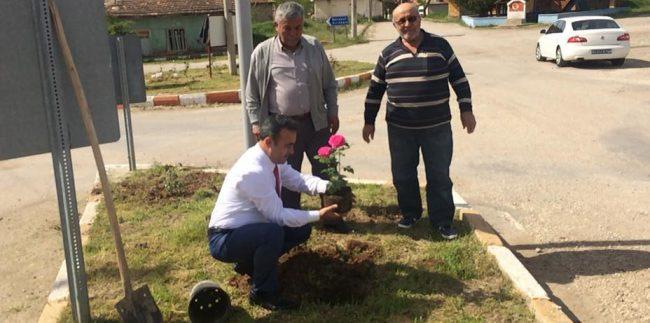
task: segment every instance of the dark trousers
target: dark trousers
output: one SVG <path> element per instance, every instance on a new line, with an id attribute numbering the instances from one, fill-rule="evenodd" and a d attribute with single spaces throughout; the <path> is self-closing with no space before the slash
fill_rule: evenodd
<path id="1" fill-rule="evenodd" d="M 398 204 L 404 217 L 420 218 L 423 210 L 419 186 L 417 167 L 419 163 L 419 152 L 422 151 L 427 183 L 426 188 L 427 208 L 430 221 L 433 226 L 447 225 L 452 223 L 455 209 L 452 193 L 452 182 L 449 176 L 449 168 L 452 160 L 453 148 L 451 125 L 445 124 L 426 129 L 409 129 L 401 128 L 388 124 L 389 147 L 391 158 L 391 167 L 393 178 L 393 183 L 397 191 Z"/>
<path id="2" fill-rule="evenodd" d="M 329 127 L 316 131 L 311 118 L 305 118 L 297 121 L 299 125 L 296 142 L 294 146 L 294 154 L 288 158 L 288 163 L 296 170 L 300 173 L 304 155 L 306 155 L 310 162 L 312 167 L 312 174 L 321 178 L 328 179 L 322 172 L 325 166 L 314 158 L 317 154 L 319 148 L 326 145 L 329 139 L 330 134 Z M 283 203 L 284 208 L 300 209 L 300 193 L 283 188 L 281 196 Z"/>
<path id="3" fill-rule="evenodd" d="M 236 229 L 216 233 L 209 235 L 209 246 L 211 254 L 215 259 L 229 263 L 237 263 L 237 266 L 252 274 L 253 284 L 252 289 L 253 293 L 259 292 L 274 293 L 278 291 L 278 258 L 292 248 L 308 240 L 311 233 L 311 224 L 294 228 L 280 226 L 273 223 L 255 223 L 242 226 Z"/>

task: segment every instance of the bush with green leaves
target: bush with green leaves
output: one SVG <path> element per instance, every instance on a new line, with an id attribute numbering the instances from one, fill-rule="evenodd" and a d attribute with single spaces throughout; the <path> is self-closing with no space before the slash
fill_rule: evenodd
<path id="1" fill-rule="evenodd" d="M 496 1 L 494 0 L 453 0 L 454 4 L 455 3 L 461 8 L 462 12 L 474 13 L 480 16 L 487 16 L 489 12 L 494 6 Z"/>
<path id="2" fill-rule="evenodd" d="M 115 35 L 117 36 L 130 34 L 134 34 L 133 26 L 134 22 L 132 21 L 109 16 L 106 17 L 107 27 L 109 35 Z"/>
<path id="3" fill-rule="evenodd" d="M 336 194 L 340 192 L 342 188 L 349 186 L 344 173 L 354 174 L 354 169 L 350 166 L 341 166 L 341 157 L 345 155 L 343 152 L 350 148 L 343 135 L 333 134 L 328 141 L 328 145 L 320 148 L 319 147 L 317 156 L 314 158 L 327 167 L 322 171 L 328 177 L 331 184 L 330 185 L 327 190 L 327 194 Z"/>

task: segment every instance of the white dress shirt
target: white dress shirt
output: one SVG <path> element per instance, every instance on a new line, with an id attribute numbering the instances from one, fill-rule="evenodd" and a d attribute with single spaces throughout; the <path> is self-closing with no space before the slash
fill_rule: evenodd
<path id="1" fill-rule="evenodd" d="M 209 227 L 213 228 L 232 229 L 253 223 L 276 223 L 281 226 L 298 227 L 319 220 L 319 211 L 306 211 L 284 208 L 282 202 L 275 189 L 276 181 L 273 171 L 276 165 L 265 153 L 258 143 L 249 149 L 240 157 L 227 174 L 212 212 Z M 282 186 L 293 191 L 307 193 L 311 195 L 325 192 L 329 182 L 314 176 L 302 174 L 293 169 L 289 164 L 277 164 Z"/>

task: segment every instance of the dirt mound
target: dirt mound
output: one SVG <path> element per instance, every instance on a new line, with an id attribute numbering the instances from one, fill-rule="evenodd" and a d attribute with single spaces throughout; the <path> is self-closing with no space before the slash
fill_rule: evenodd
<path id="1" fill-rule="evenodd" d="M 279 275 L 281 294 L 298 301 L 316 303 L 322 302 L 330 304 L 358 303 L 365 299 L 371 287 L 374 277 L 374 260 L 382 253 L 379 246 L 356 240 L 348 240 L 341 246 L 332 244 L 319 246 L 309 249 L 303 246 L 299 246 L 280 258 Z M 247 293 L 250 288 L 250 279 L 246 276 L 236 275 L 228 281 L 228 285 Z"/>
<path id="2" fill-rule="evenodd" d="M 303 247 L 296 248 L 280 259 L 279 277 L 282 294 L 303 302 L 323 302 L 331 304 L 356 303 L 364 299 L 369 291 L 374 277 L 374 260 L 380 253 L 380 247 L 356 240 L 350 240 L 341 245 L 328 245 L 320 246 L 310 249 Z"/>
<path id="3" fill-rule="evenodd" d="M 185 168 L 179 168 L 167 165 L 162 166 L 158 166 L 132 177 L 127 178 L 117 185 L 115 193 L 115 198 L 126 200 L 137 199 L 149 202 L 158 201 L 169 199 L 187 198 L 191 197 L 199 191 L 204 191 L 214 195 L 218 194 L 217 178 L 222 175 L 211 173 L 207 173 L 200 170 Z"/>

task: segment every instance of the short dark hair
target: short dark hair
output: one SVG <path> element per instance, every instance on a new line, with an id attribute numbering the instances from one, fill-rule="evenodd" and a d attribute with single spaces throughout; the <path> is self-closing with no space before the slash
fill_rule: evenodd
<path id="1" fill-rule="evenodd" d="M 260 141 L 270 136 L 275 142 L 277 140 L 281 130 L 286 129 L 292 131 L 298 131 L 298 124 L 292 119 L 283 115 L 276 114 L 269 116 L 262 124 L 260 130 Z"/>

